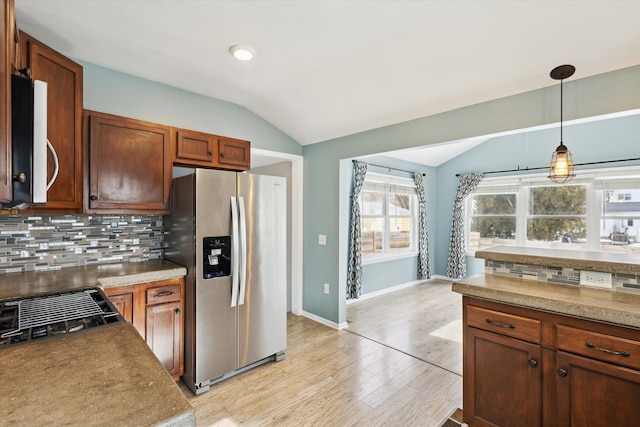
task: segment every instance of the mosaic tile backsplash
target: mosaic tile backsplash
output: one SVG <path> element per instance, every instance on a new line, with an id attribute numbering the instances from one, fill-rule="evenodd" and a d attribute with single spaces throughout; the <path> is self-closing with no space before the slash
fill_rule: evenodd
<path id="1" fill-rule="evenodd" d="M 42 270 L 54 270 L 66 267 L 73 267 L 107 263 L 136 262 L 162 258 L 163 234 L 163 216 L 148 215 L 0 215 L 0 273 Z"/>
<path id="2" fill-rule="evenodd" d="M 485 260 L 485 273 L 522 279 L 538 281 L 557 284 L 576 285 L 580 285 L 580 270 L 568 268 L 549 266 L 533 265 L 491 260 Z M 612 284 L 614 289 L 623 291 L 640 292 L 640 276 L 624 274 L 612 273 Z"/>

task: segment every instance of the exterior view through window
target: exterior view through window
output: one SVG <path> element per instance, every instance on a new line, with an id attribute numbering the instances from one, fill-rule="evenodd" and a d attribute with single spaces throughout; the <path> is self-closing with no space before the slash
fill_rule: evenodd
<path id="1" fill-rule="evenodd" d="M 361 251 L 364 261 L 368 260 L 383 259 L 393 256 L 415 253 L 417 249 L 415 243 L 416 230 L 417 198 L 413 180 L 403 178 L 371 173 L 367 173 L 360 198 L 361 216 Z"/>
<path id="2" fill-rule="evenodd" d="M 611 170 L 583 172 L 573 181 L 564 185 L 551 184 L 543 176 L 527 176 L 483 179 L 480 184 L 466 200 L 467 250 L 472 251 L 498 245 L 503 245 L 626 253 L 640 253 L 640 167 Z"/>

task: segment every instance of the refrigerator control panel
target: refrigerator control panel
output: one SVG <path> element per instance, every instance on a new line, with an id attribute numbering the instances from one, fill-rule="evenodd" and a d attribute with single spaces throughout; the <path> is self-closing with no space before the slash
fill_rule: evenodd
<path id="1" fill-rule="evenodd" d="M 203 256 L 202 260 L 203 264 L 203 279 L 209 279 L 218 277 L 231 276 L 231 236 L 221 236 L 219 237 L 207 237 L 203 238 Z"/>

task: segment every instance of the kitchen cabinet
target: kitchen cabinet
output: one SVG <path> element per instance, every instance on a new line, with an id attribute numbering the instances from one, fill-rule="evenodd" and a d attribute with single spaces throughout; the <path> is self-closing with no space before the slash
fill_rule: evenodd
<path id="1" fill-rule="evenodd" d="M 86 110 L 85 115 L 85 134 L 87 154 L 87 179 L 86 211 L 92 213 L 109 213 L 115 210 L 119 213 L 165 214 L 170 212 L 169 196 L 172 174 L 169 127 L 163 125 Z"/>
<path id="2" fill-rule="evenodd" d="M 178 128 L 172 128 L 172 160 L 175 165 L 191 167 L 204 167 L 242 171 L 250 169 L 250 142 L 248 141 L 230 138 Z"/>
<path id="3" fill-rule="evenodd" d="M 47 81 L 47 137 L 57 154 L 59 169 L 56 180 L 47 192 L 47 203 L 36 207 L 29 211 L 34 212 L 65 213 L 80 213 L 83 207 L 83 148 L 82 143 L 83 67 L 24 32 L 20 32 L 21 67 L 29 67 L 31 71 L 31 79 Z M 47 179 L 50 180 L 54 170 L 55 161 L 49 151 L 47 161 Z"/>
<path id="4" fill-rule="evenodd" d="M 0 65 L 0 184 L 0 202 L 8 202 L 12 200 L 12 175 L 11 152 L 12 139 L 11 124 L 11 75 L 15 69 L 15 38 L 17 30 L 16 28 L 14 10 L 14 0 L 5 0 L 0 10 L 2 26 L 0 37 L 0 50 L 2 58 L 2 65 Z"/>
<path id="5" fill-rule="evenodd" d="M 463 394 L 464 421 L 471 426 L 587 426 L 636 425 L 637 396 L 640 391 L 640 329 L 600 322 L 499 303 L 465 296 L 463 300 L 464 315 L 464 361 Z"/>
<path id="6" fill-rule="evenodd" d="M 104 288 L 105 293 L 118 309 L 125 319 L 132 323 L 151 349 L 175 380 L 179 379 L 184 370 L 184 343 L 183 334 L 184 314 L 184 278 L 177 278 L 129 285 Z"/>

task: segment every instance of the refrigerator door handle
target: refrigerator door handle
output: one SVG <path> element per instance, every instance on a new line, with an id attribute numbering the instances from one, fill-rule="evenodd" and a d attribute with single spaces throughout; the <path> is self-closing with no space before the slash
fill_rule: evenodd
<path id="1" fill-rule="evenodd" d="M 232 225 L 231 235 L 232 234 L 232 266 L 231 274 L 232 280 L 231 307 L 237 306 L 238 296 L 238 287 L 239 279 L 238 281 L 239 269 L 239 247 L 238 204 L 235 196 L 231 196 L 231 203 Z"/>
<path id="2" fill-rule="evenodd" d="M 239 198 L 239 215 L 240 223 L 239 227 L 240 243 L 240 293 L 238 305 L 243 305 L 245 300 L 247 276 L 247 230 L 245 210 L 244 197 L 240 196 Z"/>

